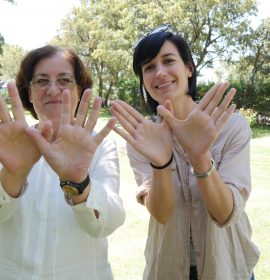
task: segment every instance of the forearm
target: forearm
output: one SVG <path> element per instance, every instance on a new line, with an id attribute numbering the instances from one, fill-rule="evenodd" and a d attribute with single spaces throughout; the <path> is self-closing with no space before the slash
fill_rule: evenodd
<path id="1" fill-rule="evenodd" d="M 202 197 L 209 212 L 218 223 L 222 225 L 228 220 L 232 213 L 233 209 L 233 195 L 229 187 L 223 182 L 216 169 L 214 167 L 210 175 L 206 177 L 202 178 L 197 178 L 197 183 L 201 193 Z M 198 173 L 202 173 L 209 169 L 209 166 L 211 166 L 211 160 L 209 156 L 207 159 L 195 161 L 193 166 L 194 170 Z"/>
<path id="2" fill-rule="evenodd" d="M 160 223 L 165 224 L 171 214 L 174 204 L 173 182 L 172 181 L 172 172 L 170 167 L 166 167 L 168 168 L 158 170 L 153 168 L 153 174 L 152 185 L 148 194 L 144 197 L 144 202 L 150 214 Z"/>
<path id="3" fill-rule="evenodd" d="M 18 174 L 10 173 L 5 167 L 2 167 L 1 171 L 0 169 L 0 180 L 3 187 L 6 193 L 10 196 L 14 198 L 17 198 L 21 193 L 22 189 L 25 184 L 27 180 L 27 177 L 29 172 L 26 172 Z"/>

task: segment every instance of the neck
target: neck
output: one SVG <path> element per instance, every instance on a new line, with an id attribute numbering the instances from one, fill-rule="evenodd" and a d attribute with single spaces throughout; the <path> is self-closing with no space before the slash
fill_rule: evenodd
<path id="1" fill-rule="evenodd" d="M 173 116 L 179 120 L 185 120 L 193 109 L 197 106 L 196 102 L 194 102 L 190 96 L 186 96 L 180 100 L 176 100 L 178 101 L 172 103 L 173 109 Z"/>

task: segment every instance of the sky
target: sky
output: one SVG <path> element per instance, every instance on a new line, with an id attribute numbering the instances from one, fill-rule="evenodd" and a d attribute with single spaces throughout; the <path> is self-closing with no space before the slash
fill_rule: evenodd
<path id="1" fill-rule="evenodd" d="M 17 4 L 13 5 L 6 1 L 0 0 L 0 32 L 4 37 L 5 43 L 19 46 L 26 50 L 30 50 L 34 48 L 43 46 L 50 41 L 53 37 L 57 35 L 57 31 L 60 26 L 61 20 L 71 11 L 73 6 L 78 6 L 81 2 L 77 0 L 16 0 Z M 259 0 L 259 13 L 257 19 L 254 19 L 254 25 L 258 24 L 261 18 L 269 17 L 270 11 L 270 0 Z"/>
<path id="2" fill-rule="evenodd" d="M 0 32 L 4 38 L 5 43 L 19 46 L 26 50 L 30 50 L 44 45 L 50 41 L 57 34 L 57 30 L 60 26 L 61 20 L 71 11 L 73 6 L 78 6 L 81 2 L 78 0 L 15 0 L 17 4 L 13 5 L 6 1 L 0 0 Z"/>

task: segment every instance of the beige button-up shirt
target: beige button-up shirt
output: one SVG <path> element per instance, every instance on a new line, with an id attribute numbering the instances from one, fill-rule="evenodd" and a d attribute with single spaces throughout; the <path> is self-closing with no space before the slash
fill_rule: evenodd
<path id="1" fill-rule="evenodd" d="M 152 217 L 150 219 L 148 237 L 145 251 L 146 265 L 144 273 L 144 280 L 182 280 L 189 279 L 190 259 L 190 237 L 192 237 L 199 279 L 224 280 L 249 280 L 259 257 L 259 252 L 256 246 L 251 242 L 251 227 L 244 208 L 251 191 L 250 160 L 250 148 L 251 131 L 244 117 L 235 113 L 223 129 L 220 135 L 212 147 L 211 154 L 216 163 L 217 170 L 222 179 L 232 191 L 234 202 L 233 212 L 226 224 L 221 225 L 217 223 L 209 213 L 203 201 L 195 178 L 190 171 L 190 166 L 181 147 L 175 139 L 173 150 L 174 160 L 172 164 L 172 173 L 174 185 L 175 200 L 173 212 L 168 222 L 164 225 L 159 223 Z M 148 161 L 128 145 L 128 154 L 138 186 L 137 199 L 141 204 L 143 195 L 148 192 L 151 186 L 152 170 Z"/>

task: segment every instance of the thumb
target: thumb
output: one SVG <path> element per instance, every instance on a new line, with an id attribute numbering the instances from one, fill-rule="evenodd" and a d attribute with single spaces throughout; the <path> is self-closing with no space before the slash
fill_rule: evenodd
<path id="1" fill-rule="evenodd" d="M 32 127 L 27 127 L 25 130 L 25 131 L 30 138 L 31 140 L 36 146 L 42 154 L 47 150 L 48 150 L 49 146 L 49 142 L 47 140 L 42 134 L 39 130 Z"/>
<path id="2" fill-rule="evenodd" d="M 94 138 L 97 144 L 100 144 L 103 140 L 111 131 L 114 127 L 116 123 L 117 119 L 114 117 L 110 118 L 109 120 L 105 126 L 99 133 L 94 136 Z"/>
<path id="3" fill-rule="evenodd" d="M 169 110 L 173 115 L 173 108 L 170 100 L 166 100 L 164 106 L 167 110 Z"/>
<path id="4" fill-rule="evenodd" d="M 174 127 L 175 122 L 177 121 L 173 115 L 171 102 L 169 100 L 168 102 L 166 101 L 164 105 L 159 105 L 157 108 L 158 113 L 162 116 L 164 120 L 168 123 L 171 128 Z"/>
<path id="5" fill-rule="evenodd" d="M 40 127 L 39 129 L 41 133 L 45 138 L 46 139 L 50 142 L 52 138 L 53 132 L 52 126 L 52 122 L 50 121 L 45 121 L 44 123 L 40 123 L 39 125 Z"/>

